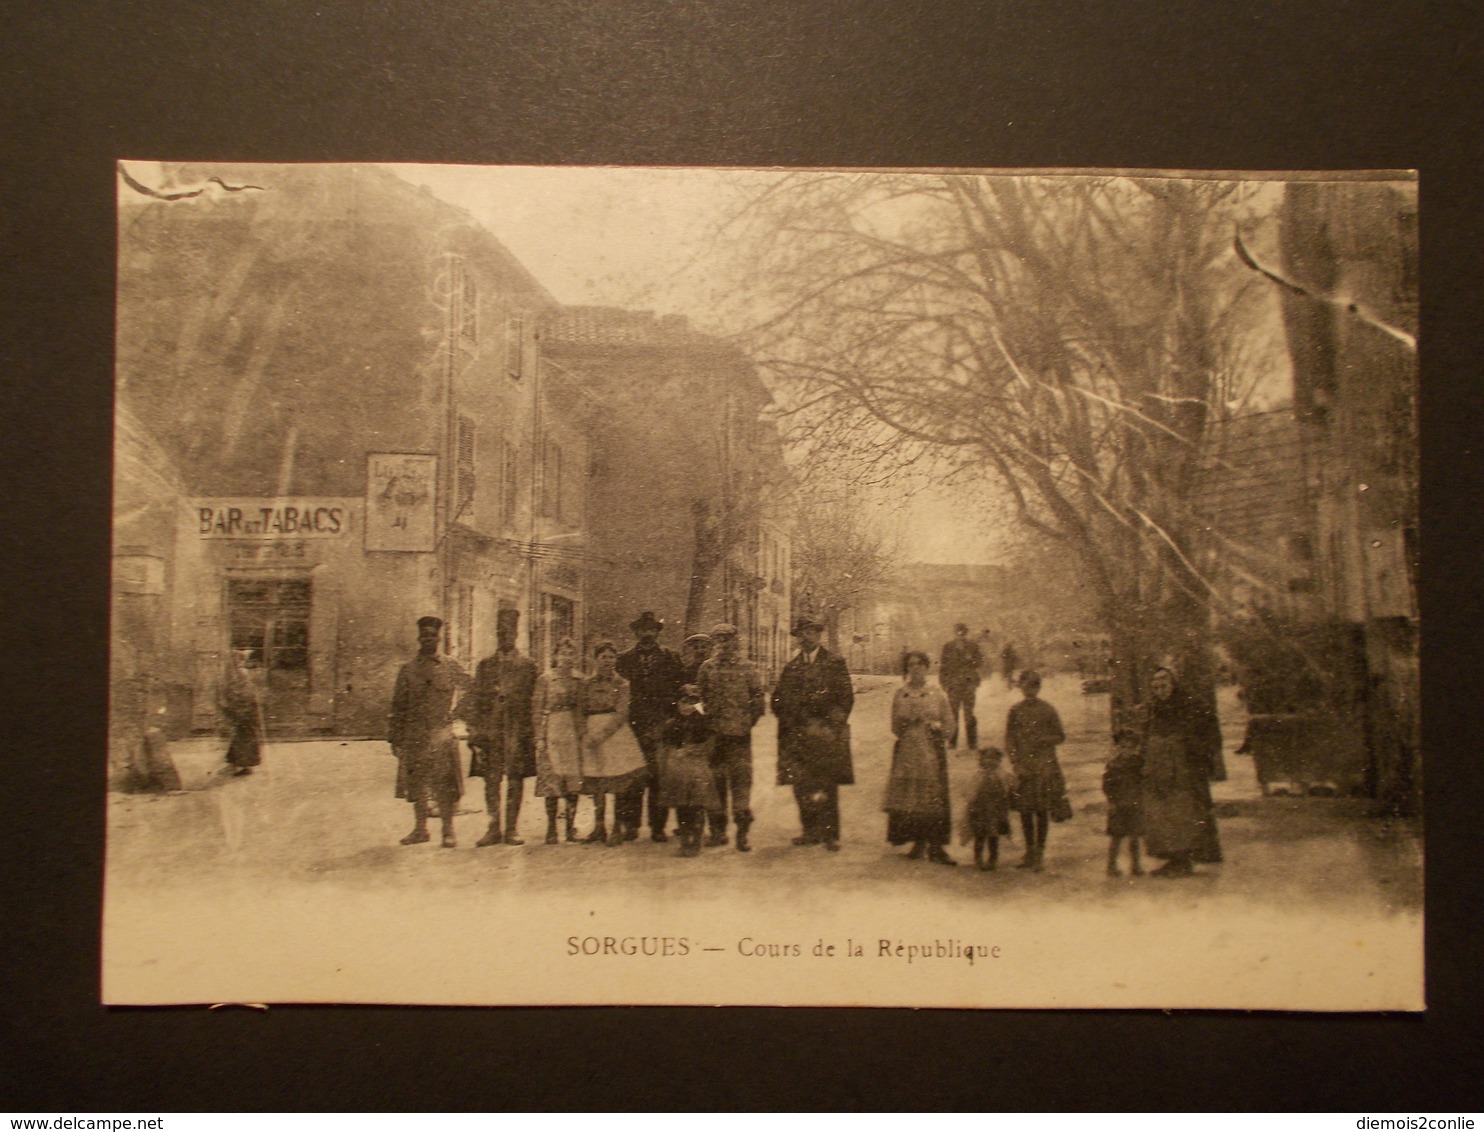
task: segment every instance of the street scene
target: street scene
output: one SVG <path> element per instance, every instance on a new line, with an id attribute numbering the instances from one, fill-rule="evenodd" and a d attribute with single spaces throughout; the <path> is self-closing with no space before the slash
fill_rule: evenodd
<path id="1" fill-rule="evenodd" d="M 1273 177 L 189 165 L 124 161 L 120 173 L 119 343 L 104 1000 L 110 1002 L 650 1003 L 1408 1010 L 1423 1007 L 1421 790 L 1416 651 L 1416 181 L 1405 174 Z"/>

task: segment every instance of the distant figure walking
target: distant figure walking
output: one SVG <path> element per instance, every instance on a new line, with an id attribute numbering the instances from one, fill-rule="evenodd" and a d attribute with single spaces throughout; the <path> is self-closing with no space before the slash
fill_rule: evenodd
<path id="1" fill-rule="evenodd" d="M 456 848 L 453 818 L 464 789 L 457 741 L 450 726 L 455 695 L 468 685 L 468 677 L 456 661 L 437 652 L 444 622 L 432 616 L 420 618 L 417 623 L 419 652 L 399 671 L 394 689 L 388 729 L 389 744 L 398 761 L 396 796 L 408 800 L 414 807 L 415 827 L 401 842 L 404 846 L 428 842 L 427 820 L 435 809 L 442 823 L 442 847 Z"/>
<path id="2" fill-rule="evenodd" d="M 252 650 L 235 648 L 229 652 L 219 693 L 219 709 L 226 724 L 229 741 L 224 761 L 233 768 L 236 776 L 250 775 L 253 768 L 261 764 L 261 747 L 265 737 L 265 727 L 257 672 L 247 666 Z"/>
<path id="3" fill-rule="evenodd" d="M 1153 873 L 1164 878 L 1192 876 L 1194 863 L 1218 863 L 1222 858 L 1209 782 L 1220 777 L 1221 736 L 1218 722 L 1180 689 L 1170 668 L 1158 668 L 1152 677 L 1150 701 L 1139 709 L 1143 766 L 1141 801 L 1146 852 L 1167 862 Z"/>
<path id="4" fill-rule="evenodd" d="M 887 838 L 892 845 L 913 844 L 907 856 L 947 865 L 956 864 L 943 848 L 951 838 L 951 811 L 944 735 L 953 723 L 949 701 L 943 690 L 925 682 L 931 662 L 925 652 L 909 651 L 904 661 L 904 684 L 896 690 L 892 704 L 891 727 L 896 737 L 883 807 L 888 815 Z"/>
<path id="5" fill-rule="evenodd" d="M 497 652 L 478 662 L 470 691 L 455 713 L 470 727 L 470 776 L 483 778 L 489 824 L 486 832 L 476 843 L 476 847 L 524 844 L 517 831 L 525 779 L 535 773 L 532 701 L 537 674 L 535 662 L 519 653 L 515 645 L 520 615 L 516 609 L 500 609 L 496 616 Z M 502 780 L 505 785 L 502 831 Z"/>
<path id="6" fill-rule="evenodd" d="M 777 785 L 793 787 L 803 832 L 793 842 L 797 846 L 822 845 L 829 851 L 838 851 L 841 832 L 838 787 L 855 783 L 848 720 L 855 700 L 852 683 L 845 661 L 820 645 L 824 624 L 806 615 L 797 619 L 792 632 L 799 642 L 799 652 L 784 666 L 770 701 L 778 722 Z"/>
<path id="7" fill-rule="evenodd" d="M 1002 671 L 1007 688 L 1014 688 L 1016 683 L 1015 674 L 1020 662 L 1019 656 L 1012 642 L 1007 641 L 1001 652 Z"/>
<path id="8" fill-rule="evenodd" d="M 1028 670 L 1020 678 L 1023 700 L 1011 707 L 1007 718 L 1005 749 L 1017 778 L 1011 806 L 1020 813 L 1026 845 L 1025 857 L 1017 867 L 1042 871 L 1049 821 L 1070 819 L 1071 813 L 1062 772 L 1055 748 L 1065 740 L 1065 733 L 1056 709 L 1038 698 L 1042 682 L 1038 673 Z"/>
<path id="9" fill-rule="evenodd" d="M 982 681 L 984 657 L 979 645 L 968 638 L 968 625 L 958 622 L 954 627 L 954 638 L 943 646 L 940 658 L 939 682 L 947 696 L 951 722 L 948 746 L 958 747 L 960 712 L 963 718 L 963 735 L 970 750 L 977 747 L 977 720 L 975 714 L 975 701 L 978 687 Z"/>

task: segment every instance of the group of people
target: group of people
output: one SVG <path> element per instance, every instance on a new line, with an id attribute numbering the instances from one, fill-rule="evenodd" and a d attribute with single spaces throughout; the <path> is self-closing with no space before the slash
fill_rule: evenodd
<path id="1" fill-rule="evenodd" d="M 1214 716 L 1180 691 L 1171 669 L 1162 667 L 1151 675 L 1150 697 L 1114 735 L 1114 750 L 1102 778 L 1108 805 L 1108 874 L 1118 876 L 1120 851 L 1127 845 L 1132 874 L 1142 875 L 1141 849 L 1166 863 L 1154 871 L 1162 877 L 1192 876 L 1195 864 L 1222 860 L 1209 783 L 1224 777 L 1219 726 Z M 894 695 L 891 720 L 896 739 L 886 793 L 887 839 L 893 845 L 912 844 L 908 857 L 955 865 L 946 848 L 953 832 L 946 748 L 956 745 L 961 712 L 969 748 L 976 749 L 975 691 L 982 678 L 982 654 L 961 623 L 942 653 L 938 688 L 926 682 L 932 661 L 924 652 L 908 651 L 903 658 L 904 683 Z M 1040 698 L 1042 677 L 1028 669 L 1016 681 L 1024 698 L 1008 711 L 1003 751 L 992 745 L 979 750 L 979 770 L 964 811 L 964 840 L 973 842 L 975 866 L 988 871 L 997 868 L 999 837 L 1010 834 L 1010 813 L 1018 812 L 1026 849 L 1019 868 L 1042 870 L 1050 824 L 1073 817 L 1056 749 L 1067 737 L 1056 709 Z"/>
<path id="2" fill-rule="evenodd" d="M 637 839 L 646 823 L 652 842 L 668 842 L 671 812 L 682 856 L 697 856 L 705 846 L 751 850 L 752 732 L 769 705 L 778 721 L 777 783 L 793 790 L 801 829 L 792 844 L 839 851 L 841 836 L 839 787 L 855 782 L 849 724 L 855 694 L 845 660 L 822 645 L 823 623 L 803 616 L 792 626 L 799 652 L 783 667 L 770 699 L 758 669 L 740 655 L 736 627 L 723 623 L 687 639 L 680 654 L 658 644 L 665 623 L 648 611 L 631 622 L 634 644 L 623 652 L 606 640 L 593 649 L 591 674 L 580 671 L 577 648 L 569 638 L 555 642 L 552 666 L 543 673 L 515 648 L 520 613 L 510 608 L 497 614 L 497 651 L 479 663 L 472 678 L 438 649 L 443 622 L 432 616 L 418 621 L 419 653 L 398 672 L 388 736 L 398 762 L 397 795 L 413 804 L 415 825 L 402 844 L 429 842 L 429 817 L 440 816 L 442 846 L 457 846 L 453 819 L 464 785 L 454 721 L 464 721 L 471 755 L 469 775 L 484 778 L 488 827 L 477 846 L 525 844 L 517 831 L 527 777 L 546 806 L 546 844 L 578 840 L 579 799 L 590 798 L 592 824 L 581 841 L 616 846 Z M 1049 825 L 1073 816 L 1056 750 L 1066 736 L 1056 709 L 1040 698 L 1041 678 L 1033 670 L 1019 674 L 1022 699 L 1008 711 L 1003 749 L 978 746 L 973 694 L 982 677 L 980 651 L 960 625 L 944 652 L 939 685 L 927 683 L 932 661 L 924 652 L 908 651 L 890 713 L 895 743 L 883 806 L 891 845 L 911 844 L 908 857 L 951 865 L 952 820 L 947 753 L 962 731 L 981 766 L 965 809 L 964 827 L 980 869 L 994 869 L 1011 812 L 1018 812 L 1026 846 L 1021 868 L 1042 869 Z M 1117 735 L 1103 783 L 1109 804 L 1109 872 L 1127 842 L 1134 873 L 1141 872 L 1140 849 L 1165 861 L 1161 875 L 1190 876 L 1195 863 L 1221 859 L 1209 786 L 1220 762 L 1219 730 L 1211 748 L 1211 720 L 1180 694 L 1168 668 L 1154 675 L 1151 699 Z"/>
<path id="3" fill-rule="evenodd" d="M 593 648 L 593 673 L 580 672 L 577 647 L 569 638 L 555 642 L 552 667 L 543 673 L 515 648 L 520 613 L 509 608 L 497 614 L 497 648 L 468 679 L 457 662 L 437 651 L 443 623 L 434 616 L 418 620 L 419 652 L 397 675 L 388 738 L 398 761 L 397 796 L 413 803 L 415 825 L 402 844 L 428 842 L 428 820 L 435 811 L 442 821 L 442 846 L 457 846 L 452 817 L 464 788 L 454 721 L 464 721 L 471 753 L 469 775 L 484 778 L 489 827 L 476 845 L 522 845 L 518 825 L 526 778 L 533 777 L 546 811 L 546 844 L 578 840 L 578 807 L 582 796 L 591 798 L 592 826 L 581 841 L 617 846 L 637 839 L 646 821 L 653 842 L 667 842 L 672 811 L 682 856 L 733 843 L 742 853 L 751 849 L 752 730 L 765 712 L 765 690 L 759 671 L 739 655 L 736 627 L 725 622 L 687 639 L 683 656 L 657 643 L 665 623 L 648 611 L 630 623 L 635 644 L 623 652 L 606 640 Z M 841 664 L 847 697 L 851 683 Z"/>

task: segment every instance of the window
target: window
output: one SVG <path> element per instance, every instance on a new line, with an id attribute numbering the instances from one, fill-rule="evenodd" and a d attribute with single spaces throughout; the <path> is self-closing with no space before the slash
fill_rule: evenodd
<path id="1" fill-rule="evenodd" d="M 462 414 L 458 416 L 457 426 L 455 472 L 455 520 L 465 516 L 465 512 L 473 502 L 475 495 L 475 440 L 476 426 L 471 418 Z"/>
<path id="2" fill-rule="evenodd" d="M 560 520 L 564 519 L 562 494 L 563 474 L 563 452 L 560 445 L 547 438 L 544 447 L 543 476 L 541 495 L 541 513 L 543 517 Z"/>
<path id="3" fill-rule="evenodd" d="M 517 381 L 523 377 L 524 349 L 525 343 L 524 316 L 518 312 L 509 316 L 507 323 L 506 346 L 506 363 L 509 376 Z"/>
<path id="4" fill-rule="evenodd" d="M 455 656 L 465 659 L 472 659 L 473 647 L 474 588 L 470 585 L 459 585 L 455 591 L 452 643 Z"/>
<path id="5" fill-rule="evenodd" d="M 518 513 L 518 454 L 515 445 L 506 440 L 503 444 L 502 477 L 502 517 L 505 527 L 512 527 L 516 524 Z"/>
<path id="6" fill-rule="evenodd" d="M 478 343 L 478 293 L 476 281 L 463 262 L 458 260 L 454 297 L 455 301 L 455 322 L 460 338 L 470 343 Z"/>

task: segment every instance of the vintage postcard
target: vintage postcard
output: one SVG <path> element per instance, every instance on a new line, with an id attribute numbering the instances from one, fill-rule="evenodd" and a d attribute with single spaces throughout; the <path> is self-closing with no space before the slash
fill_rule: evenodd
<path id="1" fill-rule="evenodd" d="M 105 1003 L 641 1004 L 1392 1011 L 1424 1009 L 1417 641 L 1417 183 L 1413 174 L 1065 170 L 852 170 L 196 164 L 140 159 L 119 162 L 115 485 L 103 993 Z"/>

